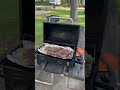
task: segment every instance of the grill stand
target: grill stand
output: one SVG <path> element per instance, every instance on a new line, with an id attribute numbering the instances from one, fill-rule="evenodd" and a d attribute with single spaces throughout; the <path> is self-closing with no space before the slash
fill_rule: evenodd
<path id="1" fill-rule="evenodd" d="M 76 63 L 74 68 L 69 68 L 69 71 L 68 70 L 67 66 L 66 68 L 65 66 L 64 72 L 63 72 L 65 76 L 69 77 L 83 81 L 84 81 L 84 64 L 82 65 L 83 64 L 78 64 Z"/>
<path id="2" fill-rule="evenodd" d="M 65 66 L 61 64 L 62 65 L 58 64 L 56 65 L 52 63 L 50 63 L 42 62 L 40 65 L 36 64 L 36 68 L 35 71 L 36 69 L 35 74 L 36 75 L 35 79 L 36 77 L 35 82 L 36 82 L 48 85 L 53 85 L 54 81 L 54 74 L 59 74 L 61 76 L 68 76 L 66 77 L 71 78 L 79 80 L 84 81 L 84 63 L 82 64 L 78 64 L 76 63 L 74 67 L 75 68 L 70 68 L 69 66 Z M 68 85 L 68 80 L 67 83 Z"/>
<path id="3" fill-rule="evenodd" d="M 81 63 L 70 62 L 72 63 L 69 62 L 68 61 L 66 66 L 61 63 L 57 62 L 56 64 L 54 63 L 47 63 L 43 61 L 43 62 L 40 61 L 38 66 L 37 61 L 36 64 L 36 68 L 38 68 L 38 70 L 44 72 L 42 73 L 47 73 L 44 71 L 50 72 L 49 77 L 52 77 L 48 79 L 51 79 L 51 82 L 47 81 L 46 80 L 46 76 L 45 78 L 43 74 L 43 77 L 41 74 L 40 77 L 42 79 L 37 79 L 37 78 L 36 76 L 35 81 L 43 84 L 52 85 L 54 82 L 54 74 L 52 73 L 58 74 L 62 76 L 66 76 L 68 77 L 67 82 L 67 86 L 69 89 L 69 79 L 72 78 L 83 81 L 85 80 L 84 77 L 84 63 L 79 64 Z M 70 20 L 72 24 L 74 24 L 72 19 L 71 18 L 65 19 L 67 18 L 57 17 L 49 17 L 51 18 L 47 18 L 48 22 L 52 22 L 51 21 L 53 19 L 57 19 Z M 82 58 L 82 61 L 84 61 L 84 58 Z M 56 23 L 58 22 L 53 22 L 51 23 Z"/>
<path id="4" fill-rule="evenodd" d="M 76 79 L 68 78 L 67 76 L 67 88 L 71 90 L 85 90 L 85 83 L 86 82 L 82 81 Z"/>
<path id="5" fill-rule="evenodd" d="M 44 70 L 44 69 L 47 64 L 46 62 L 42 62 L 39 66 L 37 63 L 37 60 L 34 61 L 36 61 L 35 66 L 36 66 L 35 69 L 35 82 L 44 84 L 49 85 L 53 85 L 54 81 L 54 78 L 53 73 L 49 73 L 45 71 Z M 50 80 L 47 80 L 48 79 Z"/>

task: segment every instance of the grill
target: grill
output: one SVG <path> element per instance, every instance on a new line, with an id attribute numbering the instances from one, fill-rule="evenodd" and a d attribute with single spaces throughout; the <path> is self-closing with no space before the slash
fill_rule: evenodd
<path id="1" fill-rule="evenodd" d="M 14 63 L 9 60 L 8 61 L 7 54 L 12 54 L 12 53 L 20 48 L 24 47 L 23 46 L 22 40 L 26 40 L 29 41 L 34 42 L 34 13 L 31 11 L 34 10 L 34 1 L 32 0 L 31 1 L 17 0 L 19 1 L 15 0 L 17 1 L 16 4 L 20 5 L 19 6 L 19 14 L 15 20 L 15 21 L 18 20 L 18 28 L 13 32 L 16 32 L 18 37 L 17 36 L 17 41 L 15 41 L 10 44 L 16 45 L 14 47 L 7 49 L 7 51 L 3 52 L 5 53 L 0 56 L 0 66 L 1 70 L 0 72 L 0 76 L 5 79 L 5 89 L 8 90 L 34 90 L 35 88 L 35 84 L 34 80 L 35 82 L 34 76 L 35 76 L 34 74 L 35 72 L 34 68 L 31 68 L 25 67 L 16 63 Z M 3 31 L 6 35 L 8 32 L 6 32 L 3 28 Z M 9 26 L 9 32 L 12 31 L 12 30 Z M 10 3 L 14 3 L 16 2 L 14 1 Z M 19 43 L 17 44 L 15 44 L 17 42 Z M 21 42 L 18 42 L 19 40 Z M 9 46 L 8 43 L 7 46 Z M 4 46 L 3 48 L 5 49 Z M 11 20 L 12 22 L 12 19 Z M 11 38 L 11 35 L 10 36 Z M 15 39 L 15 36 L 14 37 Z"/>
<path id="2" fill-rule="evenodd" d="M 75 53 L 77 48 L 79 36 L 80 31 L 81 27 L 78 25 L 64 24 L 58 23 L 54 23 L 44 22 L 44 31 L 43 35 L 44 37 L 43 45 L 40 46 L 43 46 L 44 44 L 44 43 L 48 43 L 56 45 L 65 46 L 71 47 L 74 51 L 74 54 L 72 59 L 62 59 L 55 57 L 49 56 L 41 53 L 37 51 L 36 50 L 37 62 L 40 66 L 42 63 L 46 63 L 45 64 L 44 70 L 52 73 L 59 74 L 63 74 L 63 71 L 65 66 L 69 68 L 73 68 L 75 65 L 75 60 L 76 58 Z M 56 68 L 58 69 L 55 69 Z"/>

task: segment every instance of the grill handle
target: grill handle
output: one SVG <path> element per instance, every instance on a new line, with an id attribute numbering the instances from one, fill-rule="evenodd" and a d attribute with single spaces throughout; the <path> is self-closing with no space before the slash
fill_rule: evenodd
<path id="1" fill-rule="evenodd" d="M 59 17 L 57 17 L 53 16 L 55 17 L 50 17 L 48 22 L 51 22 L 52 19 L 61 19 L 66 20 L 70 20 L 73 25 L 74 23 L 74 22 L 72 18 Z"/>

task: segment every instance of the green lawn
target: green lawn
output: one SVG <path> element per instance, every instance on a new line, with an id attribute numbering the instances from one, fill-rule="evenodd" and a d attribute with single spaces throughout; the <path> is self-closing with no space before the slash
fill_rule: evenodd
<path id="1" fill-rule="evenodd" d="M 36 34 L 35 39 L 37 44 L 38 43 L 42 42 L 43 38 L 43 22 L 46 21 L 45 17 L 51 15 L 58 15 L 62 17 L 66 17 L 69 18 L 70 16 L 70 11 L 68 10 L 54 10 L 52 11 L 47 14 L 42 15 L 40 16 L 36 16 L 35 19 L 35 36 Z M 78 13 L 78 17 L 79 19 L 74 23 L 80 25 L 85 26 L 85 16 L 84 12 L 80 12 Z"/>

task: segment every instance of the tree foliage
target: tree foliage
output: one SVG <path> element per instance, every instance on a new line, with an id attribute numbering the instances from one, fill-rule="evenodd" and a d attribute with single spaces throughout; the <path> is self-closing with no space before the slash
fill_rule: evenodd
<path id="1" fill-rule="evenodd" d="M 35 0 L 36 4 L 39 5 L 49 5 L 49 0 Z M 68 7 L 70 7 L 70 1 L 72 0 L 61 0 L 61 6 Z M 78 0 L 78 6 L 82 6 L 82 0 Z"/>

